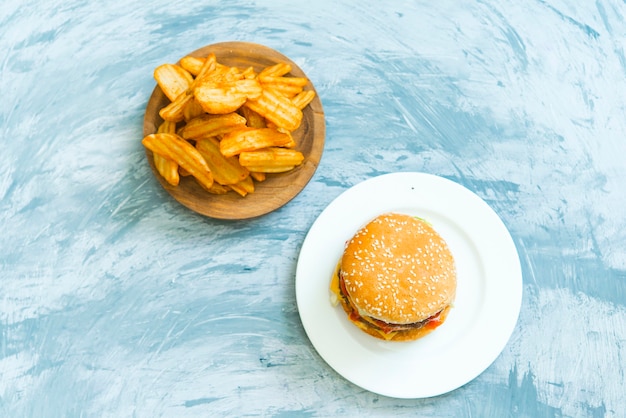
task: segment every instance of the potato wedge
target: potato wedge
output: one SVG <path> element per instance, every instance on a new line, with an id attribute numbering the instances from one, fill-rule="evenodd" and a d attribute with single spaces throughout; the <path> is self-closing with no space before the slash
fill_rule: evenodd
<path id="1" fill-rule="evenodd" d="M 255 173 L 278 173 L 287 172 L 292 170 L 297 166 L 249 166 L 251 167 L 246 167 L 250 170 L 254 170 Z"/>
<path id="2" fill-rule="evenodd" d="M 220 145 L 218 140 L 214 138 L 203 138 L 196 141 L 196 148 L 204 158 L 212 173 L 215 181 L 220 184 L 225 185 L 235 184 L 241 182 L 249 175 L 249 171 L 239 163 L 239 159 L 235 156 L 231 157 L 225 157 L 220 151 Z"/>
<path id="3" fill-rule="evenodd" d="M 220 184 L 216 182 L 214 182 L 212 186 L 209 188 L 205 188 L 205 190 L 209 193 L 217 195 L 223 195 L 228 193 L 231 189 L 229 186 L 225 186 Z"/>
<path id="4" fill-rule="evenodd" d="M 239 163 L 245 167 L 282 167 L 289 166 L 293 167 L 299 165 L 303 162 L 304 158 L 303 154 L 296 150 L 277 147 L 272 147 L 253 151 L 247 151 L 239 153 Z M 263 171 L 261 170 L 253 170 L 256 171 Z"/>
<path id="5" fill-rule="evenodd" d="M 251 170 L 250 175 L 255 181 L 260 182 L 261 182 L 266 180 L 266 173 L 262 172 L 252 172 Z"/>
<path id="6" fill-rule="evenodd" d="M 198 73 L 190 87 L 191 91 L 202 81 L 216 70 L 218 63 L 216 57 L 214 53 L 210 53 L 204 60 L 201 67 L 199 68 Z"/>
<path id="7" fill-rule="evenodd" d="M 178 185 L 180 181 L 179 168 L 178 164 L 174 161 L 167 158 L 157 153 L 153 153 L 153 158 L 156 169 L 163 178 L 170 184 L 174 186 Z"/>
<path id="8" fill-rule="evenodd" d="M 193 76 L 183 68 L 175 64 L 162 64 L 155 69 L 153 74 L 156 81 L 160 88 L 170 101 L 174 101 L 179 95 L 187 90 L 193 81 Z"/>
<path id="9" fill-rule="evenodd" d="M 302 164 L 304 157 L 301 152 L 295 150 L 297 144 L 292 133 L 302 124 L 303 110 L 315 98 L 315 92 L 303 90 L 309 83 L 308 78 L 291 75 L 292 65 L 283 62 L 268 66 L 257 72 L 254 67 L 238 67 L 218 62 L 215 53 L 210 53 L 205 57 L 185 56 L 176 64 L 163 64 L 155 68 L 153 77 L 170 102 L 158 111 L 163 121 L 155 134 L 144 136 L 142 144 L 152 151 L 155 170 L 170 184 L 176 186 L 184 176 L 193 176 L 201 187 L 211 194 L 223 194 L 232 191 L 242 196 L 255 192 L 255 182 L 265 181 L 267 174 L 288 171 Z"/>
<path id="10" fill-rule="evenodd" d="M 276 94 L 291 99 L 301 92 L 302 92 L 302 87 L 285 84 L 262 83 L 264 89 L 271 91 Z"/>
<path id="11" fill-rule="evenodd" d="M 196 139 L 206 137 L 212 137 L 218 135 L 222 135 L 231 131 L 244 127 L 246 123 L 246 119 L 242 116 L 233 112 L 232 113 L 221 115 L 216 115 L 203 113 L 203 114 L 187 122 L 187 124 L 180 129 L 179 134 L 186 139 Z"/>
<path id="12" fill-rule="evenodd" d="M 306 90 L 299 93 L 294 97 L 291 100 L 293 104 L 297 107 L 302 110 L 303 109 L 310 104 L 310 103 L 315 97 L 315 92 L 312 90 Z"/>
<path id="13" fill-rule="evenodd" d="M 214 182 L 213 176 L 209 167 L 199 151 L 181 137 L 175 134 L 163 133 L 146 135 L 142 141 L 143 145 L 154 153 L 158 153 L 164 157 L 174 161 L 180 166 L 186 170 L 205 188 L 210 188 Z"/>
<path id="14" fill-rule="evenodd" d="M 247 178 L 240 182 L 236 184 L 229 185 L 227 186 L 237 193 L 243 197 L 250 193 L 253 193 L 255 189 L 254 183 L 251 177 L 247 177 Z"/>
<path id="15" fill-rule="evenodd" d="M 180 66 L 194 76 L 197 76 L 200 72 L 206 60 L 206 58 L 199 57 L 195 57 L 190 55 L 183 57 L 180 61 Z"/>
<path id="16" fill-rule="evenodd" d="M 173 122 L 179 122 L 184 120 L 185 116 L 185 109 L 188 105 L 193 99 L 193 96 L 183 92 L 176 99 L 166 106 L 161 109 L 159 113 L 162 119 Z"/>
<path id="17" fill-rule="evenodd" d="M 246 120 L 246 126 L 253 128 L 263 128 L 267 127 L 265 119 L 260 115 L 256 112 L 246 106 L 242 106 L 239 110 L 239 112 Z"/>
<path id="18" fill-rule="evenodd" d="M 245 102 L 245 106 L 255 111 L 276 125 L 289 131 L 293 131 L 299 127 L 303 117 L 302 112 L 299 108 L 295 106 L 289 98 L 282 96 L 264 88 L 261 95 L 258 99 L 251 99 Z"/>
<path id="19" fill-rule="evenodd" d="M 308 79 L 304 77 L 293 77 L 277 76 L 269 75 L 261 73 L 257 78 L 262 85 L 267 84 L 286 85 L 290 86 L 294 86 L 302 88 L 308 84 Z"/>
<path id="20" fill-rule="evenodd" d="M 263 90 L 260 83 L 255 79 L 244 79 L 232 81 L 218 81 L 209 79 L 196 85 L 194 92 L 195 97 L 202 107 L 205 112 L 212 114 L 223 114 L 235 112 L 249 99 L 256 99 L 260 97 Z"/>
<path id="21" fill-rule="evenodd" d="M 264 148 L 284 146 L 292 143 L 293 139 L 289 134 L 278 131 L 274 129 L 266 128 L 255 129 L 251 127 L 230 132 L 224 135 L 220 143 L 220 151 L 224 156 L 229 157 L 236 155 L 244 151 L 252 151 Z"/>
<path id="22" fill-rule="evenodd" d="M 269 76 L 278 77 L 283 76 L 287 74 L 292 70 L 291 66 L 287 63 L 281 62 L 264 68 L 258 75 L 258 77 L 262 77 Z"/>
<path id="23" fill-rule="evenodd" d="M 153 159 L 155 167 L 161 176 L 170 184 L 174 186 L 178 185 L 180 180 L 179 167 L 176 162 L 157 153 L 153 153 Z M 168 121 L 163 121 L 157 130 L 157 133 L 175 133 L 176 129 L 176 123 Z"/>
<path id="24" fill-rule="evenodd" d="M 198 101 L 193 97 L 190 102 L 185 105 L 183 109 L 183 119 L 187 122 L 201 115 L 205 114 L 204 110 Z"/>

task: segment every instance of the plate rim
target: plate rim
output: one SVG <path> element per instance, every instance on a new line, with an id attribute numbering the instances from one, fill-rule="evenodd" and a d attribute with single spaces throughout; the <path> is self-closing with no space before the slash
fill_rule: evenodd
<path id="1" fill-rule="evenodd" d="M 267 181 L 254 183 L 257 190 L 245 197 L 235 196 L 232 191 L 230 195 L 212 195 L 207 193 L 206 199 L 199 203 L 190 199 L 175 186 L 170 185 L 166 180 L 159 175 L 153 161 L 152 152 L 144 147 L 145 155 L 153 175 L 165 191 L 180 204 L 190 210 L 206 217 L 220 220 L 233 221 L 257 218 L 279 209 L 288 203 L 304 190 L 315 174 L 320 163 L 325 148 L 326 128 L 325 116 L 321 99 L 317 90 L 311 79 L 294 60 L 274 48 L 258 43 L 246 41 L 224 41 L 205 45 L 180 57 L 189 55 L 196 56 L 203 55 L 212 50 L 222 52 L 237 49 L 248 49 L 252 51 L 264 51 L 267 57 L 272 57 L 275 63 L 278 59 L 289 62 L 292 67 L 291 74 L 295 76 L 305 76 L 309 82 L 305 88 L 315 91 L 315 96 L 312 102 L 302 111 L 308 113 L 314 130 L 310 151 L 301 165 L 288 173 L 268 174 Z M 155 103 L 163 99 L 164 95 L 159 86 L 155 84 L 146 104 L 143 116 L 143 136 L 156 132 L 156 124 L 149 120 L 149 111 L 154 110 Z M 211 204 L 211 200 L 224 202 L 224 198 L 232 201 L 232 205 L 237 205 L 235 210 L 220 209 Z M 282 176 L 287 176 L 294 181 L 282 182 L 282 194 L 275 195 L 270 192 L 278 187 L 273 179 Z M 200 190 L 200 186 L 188 181 L 193 189 Z M 265 201 L 261 200 L 261 195 L 258 190 L 267 190 L 267 193 L 262 193 Z M 189 180 L 181 178 L 181 183 Z M 262 203 L 270 202 L 265 207 Z"/>
<path id="2" fill-rule="evenodd" d="M 303 327 L 312 345 L 325 362 L 340 375 L 352 383 L 373 393 L 396 398 L 427 398 L 444 394 L 463 386 L 482 374 L 497 358 L 507 345 L 516 326 L 521 309 L 523 288 L 523 279 L 518 251 L 508 229 L 500 217 L 482 198 L 459 183 L 441 176 L 422 172 L 393 172 L 372 177 L 358 183 L 347 189 L 334 199 L 318 216 L 307 233 L 301 248 L 296 269 L 295 284 L 296 302 Z M 508 307 L 511 309 L 502 316 L 498 338 L 486 351 L 476 366 L 464 372 L 461 378 L 452 379 L 449 383 L 445 381 L 439 382 L 439 386 L 434 390 L 412 389 L 386 389 L 367 381 L 363 381 L 363 377 L 345 370 L 345 365 L 338 364 L 338 360 L 329 356 L 328 349 L 320 339 L 315 322 L 310 311 L 305 293 L 308 289 L 303 284 L 309 262 L 306 258 L 312 250 L 311 240 L 316 239 L 321 230 L 332 216 L 334 211 L 340 210 L 347 200 L 364 193 L 370 193 L 377 187 L 394 187 L 403 181 L 424 185 L 429 183 L 447 187 L 459 195 L 455 198 L 470 199 L 482 210 L 496 233 L 500 235 L 510 260 L 515 262 L 510 268 L 511 272 L 508 290 Z M 357 329 L 349 332 L 363 335 L 369 339 L 362 340 L 368 345 L 408 344 L 401 342 L 387 342 L 376 340 Z M 373 210 L 360 212 L 359 224 L 363 224 L 386 209 Z M 320 284 L 327 292 L 330 275 L 319 278 Z M 326 313 L 334 309 L 327 300 L 326 308 Z M 425 345 L 428 336 L 419 341 Z M 328 272 L 329 266 L 324 265 L 325 271 Z"/>

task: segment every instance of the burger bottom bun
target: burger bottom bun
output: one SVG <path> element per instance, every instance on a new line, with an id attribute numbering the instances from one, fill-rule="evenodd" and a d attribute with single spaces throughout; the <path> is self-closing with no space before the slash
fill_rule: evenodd
<path id="1" fill-rule="evenodd" d="M 353 310 L 345 300 L 341 299 L 341 306 L 348 316 L 348 319 L 361 330 L 370 335 L 379 339 L 387 341 L 413 341 L 422 338 L 433 331 L 438 327 L 431 327 L 425 326 L 418 328 L 400 331 L 396 331 L 392 338 L 385 338 L 380 331 L 367 321 L 351 320 L 350 315 Z M 447 317 L 450 310 L 450 306 L 443 309 L 438 319 L 442 324 Z"/>

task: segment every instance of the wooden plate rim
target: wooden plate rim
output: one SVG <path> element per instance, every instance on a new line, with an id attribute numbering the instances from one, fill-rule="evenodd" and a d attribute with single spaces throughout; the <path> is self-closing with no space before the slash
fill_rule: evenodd
<path id="1" fill-rule="evenodd" d="M 300 166 L 288 173 L 272 174 L 263 182 L 255 182 L 256 191 L 243 198 L 232 191 L 225 195 L 213 195 L 206 192 L 191 178 L 181 178 L 180 186 L 172 186 L 159 174 L 154 165 L 152 152 L 146 149 L 145 153 L 153 174 L 165 190 L 182 205 L 200 214 L 211 218 L 227 220 L 242 220 L 262 216 L 284 206 L 301 192 L 316 172 L 323 153 L 325 138 L 325 120 L 321 100 L 310 80 L 305 88 L 316 92 L 315 98 L 303 111 L 303 125 L 293 133 L 300 147 L 305 146 L 308 150 L 302 150 L 305 155 L 305 160 Z M 308 78 L 302 69 L 285 55 L 267 46 L 250 42 L 229 41 L 207 45 L 187 54 L 195 56 L 204 56 L 214 51 L 219 61 L 228 64 L 240 60 L 246 61 L 253 60 L 256 66 L 263 67 L 280 61 L 287 62 L 292 66 L 291 75 Z M 157 84 L 149 98 L 144 116 L 143 136 L 155 133 L 162 120 L 158 115 L 158 110 L 169 102 Z"/>

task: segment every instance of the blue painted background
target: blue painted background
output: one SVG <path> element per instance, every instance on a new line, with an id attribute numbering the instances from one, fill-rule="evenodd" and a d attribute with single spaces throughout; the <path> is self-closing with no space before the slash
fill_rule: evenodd
<path id="1" fill-rule="evenodd" d="M 626 410 L 626 185 L 626 3 L 616 0 L 590 2 L 489 0 L 468 2 L 256 1 L 82 1 L 4 0 L 0 9 L 0 225 L 0 417 L 181 417 L 237 415 L 293 416 L 552 417 L 623 417 Z M 505 221 L 519 250 L 524 276 L 524 300 L 517 328 L 501 356 L 477 379 L 449 394 L 427 400 L 397 400 L 362 391 L 333 372 L 315 352 L 302 329 L 295 302 L 294 275 L 299 250 L 307 230 L 326 205 L 347 188 L 374 175 L 398 171 L 425 171 L 455 180 L 483 197 Z M 141 144 L 143 111 L 154 84 L 152 69 L 209 43 L 240 39 L 265 44 L 291 57 L 310 76 L 323 102 L 327 126 L 326 148 L 319 169 L 306 189 L 283 209 L 252 221 L 224 222 L 199 217 L 172 200 L 151 175 Z"/>

